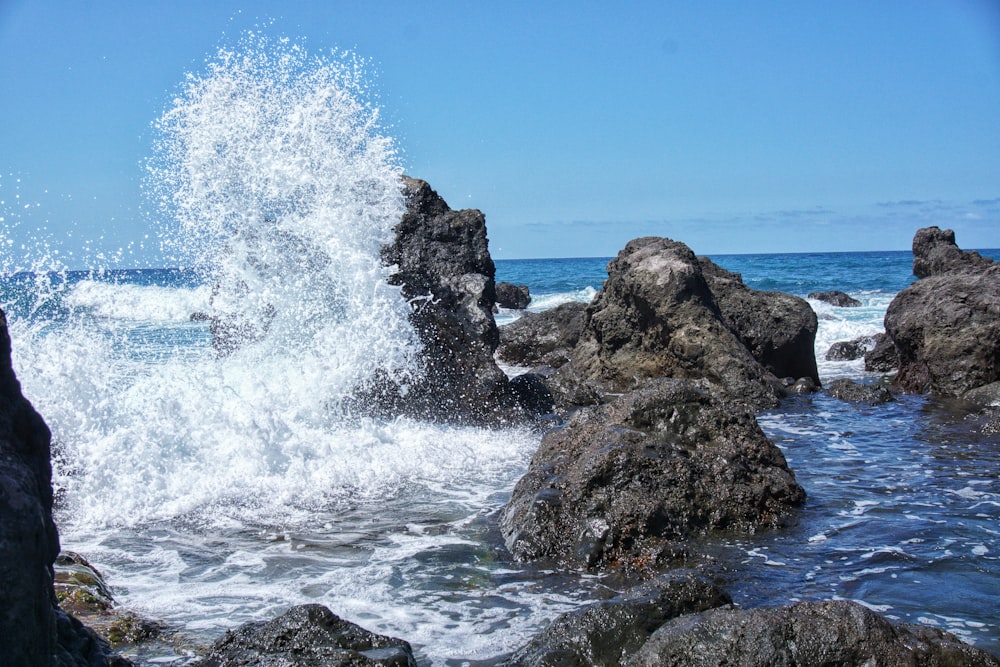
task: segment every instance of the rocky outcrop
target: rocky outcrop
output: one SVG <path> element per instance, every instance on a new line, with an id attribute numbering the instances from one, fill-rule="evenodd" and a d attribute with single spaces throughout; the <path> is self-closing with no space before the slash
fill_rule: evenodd
<path id="1" fill-rule="evenodd" d="M 889 373 L 894 371 L 898 368 L 899 360 L 895 346 L 891 338 L 884 333 L 875 334 L 873 347 L 864 354 L 865 366 L 866 371 L 872 372 Z"/>
<path id="2" fill-rule="evenodd" d="M 528 367 L 541 366 L 559 368 L 568 361 L 584 327 L 586 304 L 579 302 L 569 302 L 539 313 L 527 312 L 513 322 L 500 328 L 500 344 L 497 350 L 497 355 L 499 359 L 509 364 Z"/>
<path id="3" fill-rule="evenodd" d="M 779 449 L 767 440 L 751 414 L 711 396 L 689 380 L 659 379 L 608 404 L 579 411 L 562 428 L 546 434 L 525 475 L 516 485 L 511 499 L 501 514 L 500 527 L 511 554 L 519 560 L 550 559 L 571 567 L 637 570 L 666 563 L 676 550 L 676 539 L 713 530 L 748 532 L 779 526 L 805 496 Z"/>
<path id="4" fill-rule="evenodd" d="M 862 305 L 861 301 L 855 299 L 842 291 L 836 290 L 827 291 L 808 293 L 807 298 L 824 302 L 837 307 L 859 307 Z"/>
<path id="5" fill-rule="evenodd" d="M 622 393 L 638 388 L 653 378 L 666 377 L 703 380 L 727 397 L 758 409 L 775 405 L 783 391 L 776 377 L 757 361 L 728 323 L 703 273 L 702 265 L 686 245 L 665 238 L 647 237 L 631 241 L 608 266 L 608 278 L 586 311 L 585 325 L 570 361 L 552 375 L 562 385 L 585 384 L 605 393 Z"/>
<path id="6" fill-rule="evenodd" d="M 932 227 L 918 231 L 913 244 L 915 274 L 922 277 L 897 295 L 889 306 L 885 316 L 885 329 L 898 354 L 899 371 L 896 377 L 896 384 L 905 391 L 920 393 L 929 392 L 944 396 L 959 396 L 972 389 L 1000 380 L 1000 266 L 976 253 L 964 253 L 955 246 L 953 232 Z"/>
<path id="7" fill-rule="evenodd" d="M 731 601 L 728 595 L 714 585 L 693 577 L 675 577 L 651 582 L 614 598 L 594 603 L 558 617 L 532 640 L 501 663 L 501 667 L 545 667 L 553 665 L 620 665 L 623 658 L 636 652 L 656 629 L 672 618 L 685 614 L 698 612 L 727 604 Z"/>
<path id="8" fill-rule="evenodd" d="M 6 664 L 30 667 L 120 665 L 131 664 L 122 659 L 109 657 L 106 645 L 93 633 L 58 607 L 55 599 L 53 564 L 60 551 L 58 534 L 52 517 L 53 494 L 51 485 L 50 430 L 23 394 L 11 364 L 11 343 L 4 314 L 0 311 L 0 579 L 3 583 L 0 599 L 0 648 Z"/>
<path id="9" fill-rule="evenodd" d="M 869 385 L 842 378 L 832 381 L 826 388 L 827 393 L 835 398 L 852 403 L 862 403 L 874 406 L 894 401 L 894 397 L 887 387 Z"/>
<path id="10" fill-rule="evenodd" d="M 939 666 L 994 667 L 1000 664 L 996 658 L 961 641 L 945 632 L 920 626 L 894 625 L 870 609 L 851 601 L 803 602 L 787 607 L 743 610 L 725 607 L 672 619 L 661 626 L 637 652 L 619 663 L 631 667 L 662 667 L 666 666 L 709 667 L 819 667 L 834 665 Z"/>
<path id="11" fill-rule="evenodd" d="M 417 667 L 410 645 L 405 641 L 373 633 L 340 618 L 321 605 L 311 604 L 294 607 L 271 621 L 248 623 L 232 631 L 215 643 L 206 657 L 198 663 L 197 667 L 314 667 L 320 665 L 328 667 L 353 667 L 383 665 L 389 667 Z"/>
<path id="12" fill-rule="evenodd" d="M 850 361 L 862 358 L 875 347 L 877 340 L 876 336 L 863 336 L 847 341 L 840 341 L 832 344 L 824 356 L 827 361 Z"/>
<path id="13" fill-rule="evenodd" d="M 493 314 L 495 299 L 495 266 L 489 254 L 484 215 L 478 210 L 453 211 L 425 181 L 402 177 L 408 209 L 395 229 L 395 241 L 382 250 L 385 263 L 399 268 L 391 278 L 413 306 L 411 320 L 422 344 L 422 375 L 403 388 L 381 377 L 359 395 L 358 405 L 389 416 L 404 415 L 447 422 L 499 425 L 523 419 L 526 413 L 511 393 L 507 376 L 497 367 L 493 354 L 500 340 Z"/>
<path id="14" fill-rule="evenodd" d="M 500 282 L 496 284 L 496 304 L 500 307 L 511 309 L 523 310 L 530 304 L 531 300 L 530 291 L 528 285 L 514 285 L 508 282 Z"/>

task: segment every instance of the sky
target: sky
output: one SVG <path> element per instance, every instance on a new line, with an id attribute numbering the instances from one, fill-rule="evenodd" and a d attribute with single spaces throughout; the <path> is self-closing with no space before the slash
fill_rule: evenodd
<path id="1" fill-rule="evenodd" d="M 316 54 L 348 49 L 367 60 L 387 129 L 397 142 L 405 172 L 428 181 L 454 209 L 477 208 L 485 212 L 493 258 L 613 256 L 631 238 L 656 234 L 682 241 L 699 254 L 888 250 L 908 250 L 915 230 L 928 224 L 952 228 L 962 248 L 1000 247 L 1000 0 L 914 0 L 718 2 L 468 2 L 227 1 L 0 0 L 0 213 L 15 253 L 24 236 L 46 237 L 74 263 L 88 265 L 101 253 L 127 248 L 119 263 L 154 266 L 160 261 L 155 220 L 142 189 L 145 161 L 153 154 L 154 126 L 189 73 L 201 72 L 220 46 L 250 28 L 297 41 Z"/>

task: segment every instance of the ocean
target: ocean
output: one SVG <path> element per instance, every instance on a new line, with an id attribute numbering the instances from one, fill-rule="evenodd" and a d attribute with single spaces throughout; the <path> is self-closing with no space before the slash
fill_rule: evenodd
<path id="1" fill-rule="evenodd" d="M 272 347 L 265 363 L 260 355 L 217 357 L 207 323 L 190 317 L 208 310 L 212 288 L 190 269 L 6 274 L 0 282 L 0 299 L 10 321 L 15 369 L 27 395 L 52 428 L 58 524 L 64 548 L 83 553 L 103 572 L 121 605 L 180 630 L 179 638 L 136 654 L 143 664 L 183 664 L 194 647 L 243 622 L 271 617 L 294 603 L 317 602 L 372 630 L 413 642 L 422 665 L 453 665 L 489 658 L 517 648 L 554 616 L 608 594 L 612 585 L 599 576 L 511 562 L 494 520 L 537 446 L 540 434 L 523 429 L 489 431 L 401 420 L 385 423 L 342 418 L 328 405 L 335 392 L 316 366 L 330 363 Z M 973 432 L 945 401 L 910 395 L 878 407 L 851 405 L 820 394 L 793 397 L 758 418 L 766 433 L 782 450 L 810 498 L 790 528 L 747 537 L 713 537 L 694 542 L 718 564 L 711 573 L 743 606 L 841 598 L 860 601 L 893 619 L 939 626 L 993 652 L 1000 652 L 1000 437 Z M 843 289 L 863 303 L 858 309 L 809 302 L 820 318 L 816 349 L 822 381 L 840 377 L 869 380 L 861 362 L 825 362 L 830 343 L 880 331 L 884 312 L 893 295 L 912 281 L 910 252 L 713 256 L 753 288 L 803 295 L 816 290 Z M 498 260 L 497 279 L 530 286 L 534 311 L 572 300 L 590 301 L 606 276 L 607 257 L 590 259 Z M 501 310 L 498 323 L 513 321 L 519 313 Z"/>

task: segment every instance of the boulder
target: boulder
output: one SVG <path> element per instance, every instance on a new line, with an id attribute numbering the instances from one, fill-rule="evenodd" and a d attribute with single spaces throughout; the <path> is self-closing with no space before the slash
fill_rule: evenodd
<path id="1" fill-rule="evenodd" d="M 313 667 L 321 665 L 328 667 L 354 667 L 384 665 L 390 667 L 417 667 L 410 645 L 405 641 L 373 633 L 340 618 L 323 606 L 315 604 L 296 606 L 271 621 L 247 623 L 229 632 L 214 644 L 204 659 L 196 663 L 197 667 Z"/>
<path id="2" fill-rule="evenodd" d="M 880 333 L 875 335 L 873 346 L 869 351 L 864 354 L 865 366 L 866 371 L 873 372 L 889 373 L 894 371 L 898 368 L 899 360 L 895 345 L 890 337 L 884 333 Z"/>
<path id="3" fill-rule="evenodd" d="M 851 340 L 833 343 L 826 353 L 824 358 L 828 361 L 851 361 L 862 358 L 875 347 L 877 341 L 876 336 L 862 336 Z"/>
<path id="4" fill-rule="evenodd" d="M 824 302 L 837 307 L 859 307 L 863 304 L 858 300 L 851 297 L 843 291 L 834 290 L 832 291 L 812 292 L 807 295 L 807 298 Z"/>
<path id="5" fill-rule="evenodd" d="M 786 607 L 743 610 L 724 607 L 672 619 L 661 626 L 637 652 L 619 663 L 631 667 L 660 667 L 669 666 L 704 667 L 822 667 L 835 665 L 940 666 L 994 667 L 1000 664 L 996 658 L 959 640 L 948 633 L 920 626 L 894 625 L 875 612 L 855 602 L 842 600 L 825 602 L 802 602 Z"/>
<path id="6" fill-rule="evenodd" d="M 737 335 L 756 360 L 777 377 L 811 378 L 816 385 L 820 384 L 815 355 L 815 341 L 818 325 L 816 314 L 805 300 L 789 294 L 754 290 L 744 285 L 740 275 L 723 269 L 706 258 L 699 258 L 703 274 L 726 323 Z"/>
<path id="7" fill-rule="evenodd" d="M 398 268 L 389 281 L 400 286 L 404 297 L 414 306 L 410 318 L 422 344 L 421 360 L 423 367 L 421 375 L 403 387 L 381 376 L 358 394 L 357 406 L 389 417 L 401 415 L 446 422 L 497 425 L 523 420 L 527 414 L 511 391 L 507 377 L 493 359 L 500 336 L 492 313 L 495 301 L 495 268 L 488 249 L 484 214 L 477 210 L 453 211 L 425 181 L 402 177 L 408 209 L 395 229 L 395 241 L 383 249 L 383 261 Z"/>
<path id="8" fill-rule="evenodd" d="M 527 285 L 514 285 L 508 282 L 500 282 L 496 284 L 496 305 L 504 308 L 522 310 L 528 307 L 531 301 L 530 291 Z"/>
<path id="9" fill-rule="evenodd" d="M 129 665 L 127 660 L 109 656 L 108 647 L 92 632 L 57 606 L 54 589 L 54 563 L 60 551 L 58 534 L 52 516 L 53 497 L 50 456 L 51 434 L 42 418 L 23 395 L 11 363 L 11 344 L 5 315 L 0 310 L 0 579 L 3 583 L 0 601 L 0 648 L 6 664 L 28 667 Z"/>
<path id="10" fill-rule="evenodd" d="M 500 342 L 497 352 L 498 358 L 506 363 L 525 367 L 542 366 L 558 368 L 566 363 L 578 341 L 584 325 L 585 312 L 587 304 L 579 302 L 569 302 L 539 313 L 527 312 L 515 321 L 500 328 Z"/>
<path id="11" fill-rule="evenodd" d="M 826 388 L 828 394 L 840 400 L 855 403 L 863 403 L 874 406 L 894 401 L 895 397 L 886 387 L 863 384 L 847 379 L 838 379 L 831 382 Z"/>
<path id="12" fill-rule="evenodd" d="M 719 588 L 698 578 L 689 576 L 658 579 L 610 599 L 594 603 L 558 617 L 526 645 L 500 663 L 502 667 L 546 667 L 552 665 L 620 665 L 623 657 L 636 652 L 656 629 L 667 621 L 680 615 L 702 611 L 730 603 L 730 597 Z"/>
<path id="13" fill-rule="evenodd" d="M 898 353 L 899 365 L 896 384 L 905 391 L 920 393 L 928 392 L 944 396 L 959 396 L 972 389 L 1000 380 L 1000 266 L 974 253 L 964 253 L 955 246 L 953 232 L 930 228 L 918 231 L 914 240 L 914 271 L 923 276 L 896 296 L 888 307 L 885 317 L 885 328 Z"/>
<path id="14" fill-rule="evenodd" d="M 638 570 L 659 567 L 677 551 L 677 539 L 717 530 L 749 533 L 781 525 L 805 496 L 779 449 L 766 439 L 751 413 L 711 396 L 692 381 L 662 378 L 604 405 L 578 411 L 563 428 L 546 433 L 524 477 L 518 482 L 499 522 L 508 549 L 517 560 L 549 559 L 575 568 Z"/>
<path id="15" fill-rule="evenodd" d="M 776 377 L 754 357 L 728 323 L 703 273 L 702 265 L 686 245 L 665 238 L 648 237 L 632 240 L 608 266 L 608 279 L 586 310 L 584 327 L 570 361 L 552 375 L 563 384 L 573 378 L 600 387 L 603 392 L 622 393 L 638 388 L 653 378 L 666 377 L 704 380 L 728 397 L 756 409 L 775 406 L 783 391 Z"/>

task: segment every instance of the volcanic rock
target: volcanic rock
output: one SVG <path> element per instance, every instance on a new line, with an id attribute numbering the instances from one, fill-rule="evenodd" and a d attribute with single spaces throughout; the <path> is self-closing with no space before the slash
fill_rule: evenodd
<path id="1" fill-rule="evenodd" d="M 584 325 L 586 304 L 579 302 L 569 302 L 548 310 L 537 313 L 527 312 L 515 321 L 500 328 L 500 344 L 497 350 L 497 357 L 507 363 L 526 367 L 543 366 L 558 368 L 566 363 L 578 341 Z"/>
<path id="2" fill-rule="evenodd" d="M 964 253 L 955 246 L 953 232 L 932 227 L 918 231 L 914 239 L 914 273 L 922 277 L 897 295 L 889 306 L 885 316 L 885 329 L 899 355 L 899 370 L 895 381 L 902 390 L 918 393 L 929 392 L 944 396 L 959 396 L 972 389 L 1000 380 L 1000 266 L 976 253 Z"/>
<path id="3" fill-rule="evenodd" d="M 895 345 L 890 337 L 884 333 L 879 333 L 874 338 L 874 344 L 871 350 L 864 354 L 865 366 L 866 371 L 875 372 L 888 373 L 894 371 L 898 368 L 899 360 Z"/>
<path id="4" fill-rule="evenodd" d="M 826 388 L 828 394 L 841 400 L 854 403 L 864 403 L 874 406 L 894 401 L 895 397 L 886 387 L 863 384 L 847 379 L 838 379 L 831 382 Z"/>
<path id="5" fill-rule="evenodd" d="M 390 667 L 417 667 L 410 645 L 405 641 L 373 633 L 338 617 L 325 607 L 317 604 L 296 606 L 271 621 L 247 623 L 232 631 L 215 643 L 206 657 L 196 667 L 315 667 L 321 665 L 328 667 L 353 667 L 383 665 Z"/>
<path id="6" fill-rule="evenodd" d="M 571 567 L 600 569 L 621 568 L 628 570 L 657 566 L 676 550 L 676 539 L 719 529 L 748 533 L 780 525 L 805 496 L 779 449 L 765 438 L 752 414 L 711 396 L 689 380 L 659 379 L 608 404 L 579 411 L 560 429 L 547 433 L 501 515 L 500 524 L 508 549 L 519 560 L 550 559 Z"/>
<path id="7" fill-rule="evenodd" d="M 503 308 L 523 310 L 530 304 L 531 300 L 530 291 L 527 285 L 514 285 L 508 282 L 500 282 L 496 284 L 496 305 Z"/>
<path id="8" fill-rule="evenodd" d="M 848 341 L 841 341 L 833 343 L 826 353 L 824 358 L 828 361 L 850 361 L 862 358 L 875 347 L 877 340 L 875 336 L 862 336 Z"/>
<path id="9" fill-rule="evenodd" d="M 839 307 L 859 307 L 863 304 L 858 300 L 851 297 L 843 291 L 834 290 L 832 291 L 827 291 L 808 293 L 807 298 L 821 301 Z"/>

